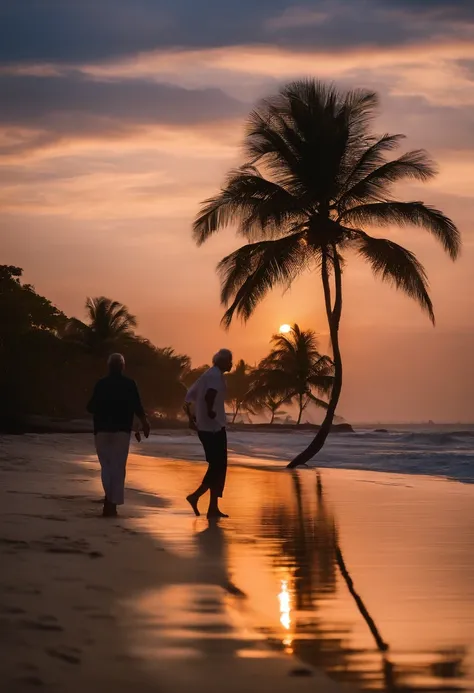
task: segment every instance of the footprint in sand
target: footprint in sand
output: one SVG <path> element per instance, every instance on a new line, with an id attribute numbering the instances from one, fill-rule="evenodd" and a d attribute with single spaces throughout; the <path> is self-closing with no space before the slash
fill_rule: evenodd
<path id="1" fill-rule="evenodd" d="M 21 677 L 23 678 L 17 679 L 19 683 L 28 685 L 32 687 L 42 687 L 44 686 L 44 682 L 40 677 L 31 675 L 32 676 Z"/>
<path id="2" fill-rule="evenodd" d="M 25 628 L 32 630 L 35 630 L 47 632 L 63 632 L 64 628 L 57 623 L 53 622 L 49 620 L 45 620 L 41 619 L 35 620 L 22 620 L 21 625 Z"/>
<path id="3" fill-rule="evenodd" d="M 33 585 L 29 586 L 23 586 L 23 587 L 15 585 L 10 585 L 2 585 L 1 587 L 5 592 L 10 594 L 25 595 L 33 595 L 37 596 L 42 594 L 42 590 L 37 587 Z"/>
<path id="4" fill-rule="evenodd" d="M 93 559 L 102 558 L 103 556 L 102 552 L 90 550 L 90 546 L 88 542 L 84 540 L 73 540 L 66 536 L 58 535 L 49 535 L 43 540 L 35 542 L 31 547 L 52 554 L 77 555 L 84 555 Z"/>
<path id="5" fill-rule="evenodd" d="M 67 647 L 62 647 L 57 649 L 53 648 L 48 648 L 45 650 L 48 655 L 54 658 L 61 660 L 70 664 L 74 664 L 76 665 L 81 664 L 81 658 L 80 656 L 82 653 L 80 649 Z"/>
<path id="6" fill-rule="evenodd" d="M 1 614 L 10 615 L 20 615 L 25 614 L 25 610 L 19 607 L 11 606 L 4 606 L 0 607 L 0 612 Z"/>
<path id="7" fill-rule="evenodd" d="M 110 587 L 101 585 L 91 584 L 87 584 L 86 587 L 87 590 L 103 593 L 112 593 L 113 589 Z"/>

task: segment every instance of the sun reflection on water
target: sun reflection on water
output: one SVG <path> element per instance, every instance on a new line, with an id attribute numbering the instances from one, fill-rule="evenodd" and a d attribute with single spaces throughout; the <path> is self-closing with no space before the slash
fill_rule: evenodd
<path id="1" fill-rule="evenodd" d="M 288 580 L 281 580 L 281 588 L 278 597 L 280 609 L 280 623 L 286 631 L 290 631 L 291 628 L 291 597 L 288 585 Z M 281 640 L 287 653 L 292 653 L 292 637 L 290 632 Z"/>

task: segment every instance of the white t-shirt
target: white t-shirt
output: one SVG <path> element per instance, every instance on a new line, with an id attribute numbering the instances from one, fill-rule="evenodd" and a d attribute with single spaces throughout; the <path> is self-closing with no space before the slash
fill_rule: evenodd
<path id="1" fill-rule="evenodd" d="M 204 373 L 191 387 L 188 391 L 186 397 L 186 402 L 195 404 L 196 424 L 199 431 L 218 431 L 226 426 L 225 401 L 226 386 L 224 376 L 221 370 L 217 367 L 213 366 Z M 209 389 L 213 389 L 217 392 L 213 406 L 216 416 L 213 420 L 208 415 L 208 407 L 205 398 L 206 394 Z"/>

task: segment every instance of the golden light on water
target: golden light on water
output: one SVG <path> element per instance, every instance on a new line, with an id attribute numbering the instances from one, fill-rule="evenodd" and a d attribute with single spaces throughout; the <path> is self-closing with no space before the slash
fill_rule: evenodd
<path id="1" fill-rule="evenodd" d="M 288 586 L 288 580 L 281 580 L 281 589 L 278 597 L 280 608 L 280 623 L 286 631 L 290 631 L 291 625 L 291 598 Z M 292 654 L 292 638 L 290 632 L 288 635 L 284 637 L 282 641 L 286 652 Z"/>
<path id="2" fill-rule="evenodd" d="M 282 324 L 281 326 L 280 324 L 279 332 L 282 334 L 287 334 L 292 331 L 290 330 L 292 329 L 290 325 L 288 324 Z"/>

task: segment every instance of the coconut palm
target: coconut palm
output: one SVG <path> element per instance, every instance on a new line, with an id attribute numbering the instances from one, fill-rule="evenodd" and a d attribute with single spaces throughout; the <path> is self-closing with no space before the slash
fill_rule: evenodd
<path id="1" fill-rule="evenodd" d="M 398 201 L 391 196 L 391 185 L 402 180 L 427 181 L 435 175 L 435 166 L 423 150 L 410 151 L 390 160 L 386 156 L 400 145 L 403 135 L 373 135 L 371 125 L 378 102 L 377 94 L 366 91 L 339 92 L 334 86 L 308 80 L 290 83 L 274 97 L 264 101 L 250 114 L 245 141 L 247 163 L 229 174 L 226 184 L 216 196 L 206 201 L 194 224 L 194 237 L 200 245 L 215 232 L 234 222 L 248 243 L 222 260 L 218 267 L 222 282 L 222 302 L 229 306 L 222 321 L 228 326 L 236 314 L 246 321 L 267 293 L 278 284 L 286 287 L 307 269 L 317 267 L 321 278 L 335 368 L 334 386 L 324 422 L 310 446 L 292 462 L 290 467 L 308 461 L 321 449 L 330 430 L 342 387 L 342 361 L 339 343 L 339 327 L 341 318 L 343 257 L 350 249 L 369 264 L 375 274 L 416 300 L 434 323 L 434 314 L 425 270 L 412 252 L 391 240 L 370 236 L 364 228 L 372 226 L 418 226 L 430 232 L 454 261 L 460 251 L 460 235 L 454 223 L 440 211 L 419 201 Z"/>
<path id="2" fill-rule="evenodd" d="M 261 397 L 269 396 L 275 399 L 279 398 L 281 402 L 296 401 L 298 408 L 297 424 L 301 423 L 303 413 L 310 403 L 323 408 L 327 408 L 327 402 L 316 395 L 327 395 L 331 390 L 333 383 L 333 365 L 330 358 L 319 353 L 316 335 L 313 330 L 302 330 L 296 323 L 287 335 L 279 334 L 274 335 L 271 340 L 272 348 L 268 356 L 261 361 L 257 369 L 257 374 L 250 389 L 249 398 L 257 401 Z"/>
<path id="3" fill-rule="evenodd" d="M 235 423 L 237 417 L 241 411 L 245 410 L 249 411 L 247 404 L 247 395 L 251 381 L 251 369 L 244 360 L 240 360 L 232 371 L 226 375 L 226 381 L 227 388 L 226 395 L 226 401 L 230 403 L 232 408 L 232 423 Z"/>
<path id="4" fill-rule="evenodd" d="M 247 398 L 248 403 L 253 413 L 260 413 L 264 411 L 268 412 L 270 416 L 270 424 L 274 423 L 276 415 L 279 411 L 285 402 L 285 397 L 275 397 L 266 390 L 265 384 L 263 384 L 262 393 L 260 390 L 260 380 L 262 376 L 266 376 L 266 373 L 255 372 L 255 390 L 253 389 L 254 384 L 252 384 L 249 392 Z"/>
<path id="5" fill-rule="evenodd" d="M 94 298 L 87 298 L 85 306 L 88 319 L 88 324 L 73 317 L 68 323 L 65 333 L 66 338 L 82 343 L 88 350 L 99 353 L 103 352 L 135 337 L 134 329 L 137 325 L 136 317 L 130 313 L 125 305 L 102 296 Z"/>

